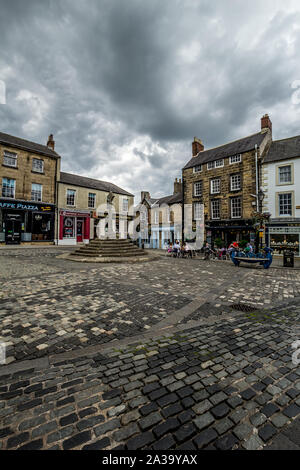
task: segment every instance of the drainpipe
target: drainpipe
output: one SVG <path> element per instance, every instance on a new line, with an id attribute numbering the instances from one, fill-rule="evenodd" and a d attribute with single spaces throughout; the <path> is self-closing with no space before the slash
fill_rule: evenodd
<path id="1" fill-rule="evenodd" d="M 258 213 L 259 211 L 259 206 L 258 189 L 258 157 L 257 144 L 255 144 L 255 156 L 256 174 L 256 209 Z"/>
<path id="2" fill-rule="evenodd" d="M 182 170 L 182 243 L 184 243 L 184 200 L 185 184 L 184 177 L 184 173 Z"/>

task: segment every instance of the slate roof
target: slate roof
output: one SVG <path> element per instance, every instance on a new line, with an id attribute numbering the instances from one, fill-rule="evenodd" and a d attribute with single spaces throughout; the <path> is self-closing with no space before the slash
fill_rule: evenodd
<path id="1" fill-rule="evenodd" d="M 50 148 L 45 145 L 38 144 L 34 142 L 29 141 L 7 134 L 0 132 L 0 143 L 11 147 L 27 151 L 41 155 L 43 155 L 55 158 L 61 157 L 54 151 Z"/>
<path id="2" fill-rule="evenodd" d="M 278 161 L 285 160 L 297 157 L 300 157 L 300 136 L 293 137 L 276 141 L 273 141 L 267 154 L 264 160 L 264 163 L 269 163 Z"/>
<path id="3" fill-rule="evenodd" d="M 166 196 L 158 199 L 157 202 L 157 203 L 159 206 L 163 204 L 171 204 L 178 203 L 182 202 L 182 193 L 180 192 L 172 195 Z"/>
<path id="4" fill-rule="evenodd" d="M 258 148 L 266 136 L 266 133 L 259 133 L 251 135 L 227 144 L 200 152 L 197 156 L 191 158 L 187 164 L 185 165 L 183 169 L 191 168 L 197 165 L 224 158 L 252 150 L 255 148 L 255 144 L 257 144 Z"/>
<path id="5" fill-rule="evenodd" d="M 60 178 L 59 182 L 62 183 L 77 186 L 108 192 L 112 192 L 118 194 L 130 196 L 134 195 L 121 188 L 112 183 L 103 181 L 81 176 L 63 172 L 60 173 Z"/>

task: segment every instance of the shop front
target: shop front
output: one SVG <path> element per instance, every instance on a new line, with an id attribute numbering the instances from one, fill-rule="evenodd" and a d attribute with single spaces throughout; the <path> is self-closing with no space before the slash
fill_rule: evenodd
<path id="1" fill-rule="evenodd" d="M 0 199 L 0 243 L 13 244 L 19 244 L 22 242 L 54 242 L 54 232 L 55 210 L 55 206 L 51 204 L 44 204 L 19 200 L 4 199 Z"/>
<path id="2" fill-rule="evenodd" d="M 224 246 L 228 248 L 229 245 L 234 242 L 239 242 L 242 240 L 253 243 L 254 245 L 256 238 L 256 231 L 252 224 L 252 220 L 241 220 L 237 221 L 229 220 L 227 221 L 212 221 L 206 225 L 206 240 L 210 243 L 214 243 L 215 239 L 220 239 L 224 242 Z"/>
<path id="3" fill-rule="evenodd" d="M 91 217 L 89 212 L 74 211 L 66 210 L 61 210 L 59 213 L 59 234 L 58 245 L 75 245 L 79 243 L 89 243 L 90 239 L 90 223 Z"/>
<path id="4" fill-rule="evenodd" d="M 274 250 L 274 254 L 281 255 L 286 251 L 292 251 L 295 256 L 300 256 L 299 246 L 300 240 L 300 223 L 292 225 L 288 224 L 279 226 L 271 225 L 268 226 L 266 236 L 269 246 Z"/>

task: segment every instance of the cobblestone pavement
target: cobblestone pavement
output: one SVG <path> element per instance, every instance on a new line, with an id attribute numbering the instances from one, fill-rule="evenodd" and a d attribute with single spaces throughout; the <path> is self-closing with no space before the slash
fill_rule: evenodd
<path id="1" fill-rule="evenodd" d="M 212 263 L 196 260 L 163 259 L 146 265 L 100 266 L 79 264 L 56 259 L 59 249 L 45 250 L 0 252 L 1 298 L 0 302 L 1 336 L 8 345 L 11 364 L 0 367 L 0 448 L 5 449 L 203 449 L 225 449 L 300 448 L 300 367 L 292 363 L 293 342 L 300 339 L 299 271 L 271 269 L 267 272 L 259 269 L 238 269 L 227 263 Z"/>

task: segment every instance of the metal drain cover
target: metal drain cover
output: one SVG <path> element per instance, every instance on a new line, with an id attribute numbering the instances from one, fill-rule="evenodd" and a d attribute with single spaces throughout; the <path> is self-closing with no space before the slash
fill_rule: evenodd
<path id="1" fill-rule="evenodd" d="M 256 307 L 252 305 L 240 303 L 236 303 L 238 304 L 234 304 L 230 305 L 231 308 L 238 311 L 245 312 L 253 312 L 258 310 L 257 307 Z"/>

